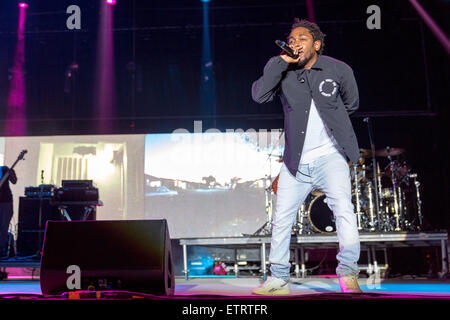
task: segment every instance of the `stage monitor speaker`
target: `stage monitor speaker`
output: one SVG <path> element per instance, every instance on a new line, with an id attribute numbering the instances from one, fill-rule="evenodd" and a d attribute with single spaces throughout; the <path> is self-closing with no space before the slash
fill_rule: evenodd
<path id="1" fill-rule="evenodd" d="M 167 222 L 164 218 L 163 220 L 92 221 L 48 221 L 46 228 L 41 262 L 40 283 L 42 293 L 54 295 L 77 290 L 91 290 L 98 291 L 115 290 L 137 292 L 159 295 L 174 295 L 175 280 L 171 245 Z"/>

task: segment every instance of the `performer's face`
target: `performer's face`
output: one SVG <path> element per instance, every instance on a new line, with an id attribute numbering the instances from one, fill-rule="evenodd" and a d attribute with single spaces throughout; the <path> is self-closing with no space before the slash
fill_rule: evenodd
<path id="1" fill-rule="evenodd" d="M 301 67 L 305 66 L 309 61 L 317 56 L 317 52 L 320 48 L 321 42 L 318 40 L 314 41 L 312 36 L 308 29 L 303 27 L 299 27 L 292 30 L 287 40 L 288 45 L 294 50 L 294 52 L 299 54 L 300 59 L 298 65 Z"/>

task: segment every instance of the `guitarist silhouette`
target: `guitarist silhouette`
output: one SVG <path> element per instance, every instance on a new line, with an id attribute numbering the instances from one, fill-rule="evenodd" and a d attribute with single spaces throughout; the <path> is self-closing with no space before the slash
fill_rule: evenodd
<path id="1" fill-rule="evenodd" d="M 9 183 L 16 184 L 17 182 L 17 177 L 14 168 L 18 161 L 23 159 L 24 154 L 28 151 L 24 150 L 20 154 L 18 158 L 14 164 L 10 168 L 6 166 L 0 167 L 0 258 L 9 258 L 7 250 L 8 248 L 8 231 L 10 222 L 13 215 L 13 198 Z"/>

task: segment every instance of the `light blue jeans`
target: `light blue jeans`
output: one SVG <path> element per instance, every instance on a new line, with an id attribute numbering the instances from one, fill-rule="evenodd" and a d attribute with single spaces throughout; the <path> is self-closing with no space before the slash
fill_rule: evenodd
<path id="1" fill-rule="evenodd" d="M 301 205 L 312 190 L 319 190 L 325 193 L 328 205 L 333 212 L 335 220 L 337 236 L 339 244 L 339 252 L 336 257 L 338 262 L 336 272 L 338 276 L 357 275 L 359 271 L 357 263 L 360 255 L 360 244 L 354 207 L 351 201 L 351 185 L 350 168 L 344 157 L 338 151 L 318 158 L 308 164 L 300 164 L 296 176 L 292 175 L 284 164 L 281 167 L 278 184 L 277 201 L 272 223 L 272 235 L 269 259 L 271 275 L 288 281 L 290 277 L 290 265 L 289 261 L 291 233 L 293 225 L 296 221 L 297 213 Z"/>

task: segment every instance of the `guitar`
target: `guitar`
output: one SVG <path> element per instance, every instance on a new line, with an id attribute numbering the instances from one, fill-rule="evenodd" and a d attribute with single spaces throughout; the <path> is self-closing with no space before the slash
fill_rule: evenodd
<path id="1" fill-rule="evenodd" d="M 19 161 L 24 159 L 24 156 L 27 152 L 27 150 L 22 150 L 18 157 L 14 163 L 10 168 L 6 174 L 1 178 L 0 183 L 0 188 L 1 188 L 3 184 L 9 177 L 9 175 L 11 171 L 16 165 Z"/>

